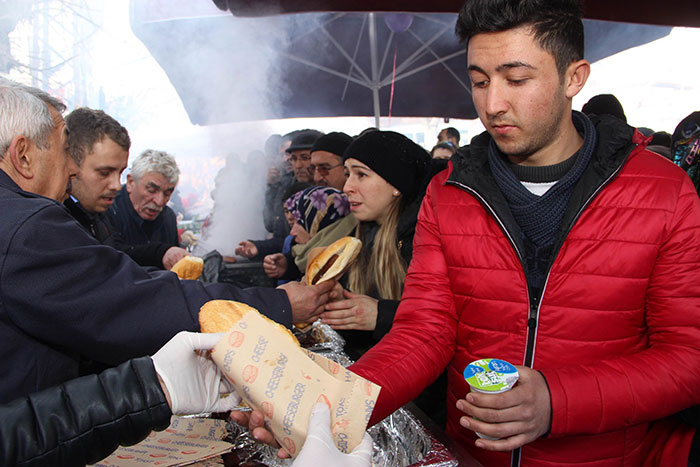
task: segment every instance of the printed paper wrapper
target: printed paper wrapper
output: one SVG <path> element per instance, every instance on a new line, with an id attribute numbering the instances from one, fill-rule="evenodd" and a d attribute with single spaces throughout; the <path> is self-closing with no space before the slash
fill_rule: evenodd
<path id="1" fill-rule="evenodd" d="M 161 467 L 185 465 L 230 451 L 232 444 L 221 440 L 227 433 L 224 420 L 196 418 L 186 418 L 173 416 L 170 425 L 164 432 L 153 432 L 144 440 L 136 445 L 125 447 L 120 447 L 108 457 L 93 465 L 97 467 L 131 467 L 148 465 Z"/>
<path id="2" fill-rule="evenodd" d="M 262 412 L 270 429 L 278 441 L 295 458 L 305 441 L 310 413 L 316 402 L 324 402 L 329 406 L 331 414 L 331 429 L 337 448 L 347 454 L 360 443 L 381 388 L 346 369 L 337 363 L 301 348 L 280 330 L 256 313 L 246 313 L 217 345 L 212 353 L 212 357 L 249 406 Z"/>

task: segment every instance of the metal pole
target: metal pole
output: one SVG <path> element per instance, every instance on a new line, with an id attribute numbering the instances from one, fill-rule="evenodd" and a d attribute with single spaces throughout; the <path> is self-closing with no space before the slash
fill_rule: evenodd
<path id="1" fill-rule="evenodd" d="M 375 17 L 375 13 L 369 13 L 369 38 L 371 62 L 372 88 L 375 123 L 375 127 L 380 128 L 379 81 L 379 73 L 377 61 L 377 45 Z"/>

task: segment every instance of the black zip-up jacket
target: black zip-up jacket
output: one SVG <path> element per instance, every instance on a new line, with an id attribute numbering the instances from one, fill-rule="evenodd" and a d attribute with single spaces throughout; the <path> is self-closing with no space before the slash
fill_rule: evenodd
<path id="1" fill-rule="evenodd" d="M 132 205 L 125 184 L 115 198 L 113 205 L 104 213 L 110 220 L 112 225 L 120 231 L 124 240 L 132 245 L 139 245 L 151 243 L 163 243 L 172 246 L 178 246 L 177 224 L 175 212 L 166 205 L 161 212 L 154 220 L 148 221 L 141 218 Z"/>
<path id="2" fill-rule="evenodd" d="M 79 362 L 86 359 L 110 365 L 119 364 L 129 359 L 152 354 L 180 330 L 199 331 L 198 316 L 200 307 L 209 300 L 224 299 L 247 303 L 272 319 L 290 328 L 292 323 L 291 305 L 284 290 L 265 288 L 241 289 L 229 284 L 206 284 L 196 281 L 181 281 L 170 271 L 147 271 L 121 252 L 100 244 L 79 225 L 62 204 L 39 195 L 21 190 L 7 174 L 0 170 L 0 303 L 0 373 L 3 379 L 0 389 L 0 404 L 78 377 Z"/>
<path id="3" fill-rule="evenodd" d="M 112 247 L 127 254 L 138 264 L 142 266 L 149 266 L 164 269 L 162 259 L 168 249 L 175 245 L 159 242 L 155 242 L 139 245 L 132 245 L 124 239 L 121 233 L 112 223 L 109 217 L 104 214 L 91 214 L 84 210 L 80 203 L 75 201 L 69 197 L 64 203 L 73 217 L 99 242 Z"/>
<path id="4" fill-rule="evenodd" d="M 108 456 L 120 445 L 133 445 L 146 438 L 152 430 L 161 431 L 169 426 L 171 413 L 150 358 L 142 357 L 124 363 L 116 368 L 109 369 L 100 374 L 81 377 L 0 406 L 0 466 L 35 467 L 58 466 L 64 467 L 81 466 L 94 463 Z"/>

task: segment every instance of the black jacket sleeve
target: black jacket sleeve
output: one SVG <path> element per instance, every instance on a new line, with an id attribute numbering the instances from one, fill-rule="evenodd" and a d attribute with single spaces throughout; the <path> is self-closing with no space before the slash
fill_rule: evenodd
<path id="1" fill-rule="evenodd" d="M 199 331 L 198 314 L 202 304 L 215 299 L 233 300 L 249 304 L 271 319 L 288 327 L 292 326 L 292 310 L 285 291 L 280 289 L 260 288 L 241 289 L 230 284 L 207 284 L 197 281 L 178 280 L 176 273 L 165 271 L 151 271 L 139 266 L 121 252 L 99 243 L 75 223 L 68 212 L 57 206 L 42 209 L 18 227 L 0 269 L 0 296 L 8 319 L 25 334 L 56 347 L 74 351 L 86 358 L 109 364 L 119 364 L 131 358 L 152 354 L 179 331 Z"/>
<path id="2" fill-rule="evenodd" d="M 160 385 L 151 359 L 146 356 L 130 361 L 97 375 L 82 377 L 0 406 L 0 466 L 81 466 L 97 462 L 112 453 L 118 446 L 135 444 L 145 438 L 153 430 L 163 430 L 170 424 L 171 412 Z"/>
<path id="3" fill-rule="evenodd" d="M 284 237 L 274 236 L 271 239 L 257 240 L 252 241 L 258 249 L 258 254 L 254 259 L 262 261 L 264 257 L 270 254 L 277 253 L 281 252 L 283 247 L 286 234 Z"/>
<path id="4" fill-rule="evenodd" d="M 377 342 L 383 338 L 383 336 L 387 334 L 392 327 L 394 318 L 400 302 L 399 300 L 386 300 L 380 299 L 378 302 L 378 311 L 376 327 L 372 335 L 373 340 Z"/>
<path id="5" fill-rule="evenodd" d="M 294 257 L 289 253 L 284 253 L 287 263 L 287 268 L 284 274 L 279 278 L 285 280 L 299 280 L 302 278 L 303 274 L 299 269 L 294 260 Z"/>

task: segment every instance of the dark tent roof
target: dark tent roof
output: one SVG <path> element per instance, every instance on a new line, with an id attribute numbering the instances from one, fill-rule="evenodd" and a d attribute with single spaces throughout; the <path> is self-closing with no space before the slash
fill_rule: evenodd
<path id="1" fill-rule="evenodd" d="M 275 14 L 320 11 L 388 11 L 452 13 L 458 12 L 465 0 L 404 0 L 400 1 L 392 0 L 227 0 L 212 0 L 219 8 L 228 10 L 238 16 L 261 16 Z M 698 0 L 667 0 L 663 2 L 656 0 L 583 0 L 584 16 L 589 19 L 661 25 L 700 27 L 700 14 Z"/>
<path id="2" fill-rule="evenodd" d="M 240 18 L 218 12 L 212 3 L 208 4 L 214 15 L 188 0 L 132 0 L 132 28 L 164 70 L 177 91 L 193 123 L 206 125 L 235 121 L 280 118 L 338 116 L 389 116 L 407 116 L 476 118 L 467 81 L 464 48 L 453 33 L 456 13 L 417 13 L 406 15 L 383 13 L 346 12 L 295 14 L 268 17 Z M 586 59 L 594 61 L 667 35 L 672 28 L 668 27 L 586 20 Z M 273 106 L 244 99 L 246 106 L 242 109 L 235 95 L 255 93 L 245 89 L 245 78 L 252 65 L 250 53 L 242 54 L 240 49 L 246 47 L 259 52 L 261 57 L 276 56 L 272 59 L 269 87 L 273 94 L 260 98 L 275 101 Z M 278 5 L 276 12 L 301 10 L 319 3 L 311 1 L 288 2 L 284 0 L 271 2 L 228 0 L 227 8 L 252 13 L 251 6 Z M 253 44 L 243 36 L 250 33 L 251 24 L 262 31 L 271 24 L 292 39 L 280 43 L 263 35 Z M 411 20 L 407 29 L 399 31 L 391 26 L 393 16 Z M 328 7 L 352 5 L 339 1 L 322 3 Z M 436 1 L 424 8 L 440 7 L 452 2 Z M 402 8 L 428 2 L 400 2 Z M 353 10 L 373 2 L 355 1 Z M 246 23 L 246 28 L 237 28 L 238 23 Z"/>

